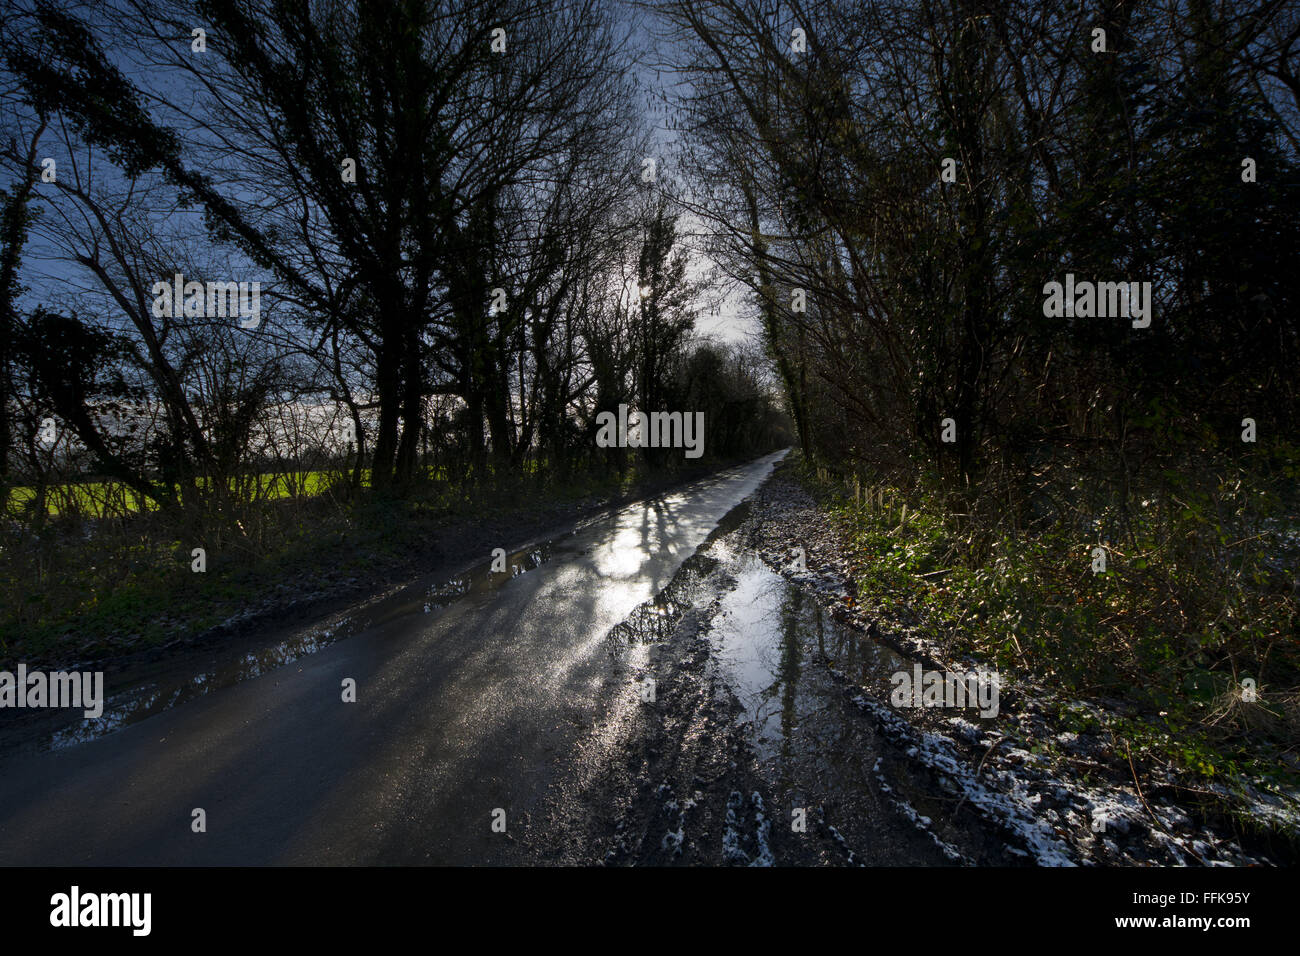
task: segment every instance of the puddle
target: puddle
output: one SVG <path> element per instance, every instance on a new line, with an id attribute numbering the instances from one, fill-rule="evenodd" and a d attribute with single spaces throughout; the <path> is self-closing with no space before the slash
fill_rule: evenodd
<path id="1" fill-rule="evenodd" d="M 750 506 L 747 501 L 742 501 L 722 518 L 693 554 L 684 561 L 669 583 L 650 600 L 640 605 L 623 621 L 612 628 L 608 636 L 614 647 L 656 643 L 669 637 L 686 610 L 695 604 L 701 583 L 719 566 L 719 560 L 708 553 L 714 543 L 740 526 L 749 514 Z"/>
<path id="2" fill-rule="evenodd" d="M 828 793 L 866 793 L 879 745 L 873 728 L 852 714 L 842 685 L 831 676 L 827 664 L 858 684 L 876 684 L 881 677 L 909 667 L 897 653 L 866 635 L 839 624 L 815 600 L 777 574 L 752 554 L 724 556 L 737 585 L 723 598 L 718 614 L 712 619 L 710 639 L 720 674 L 740 704 L 739 722 L 765 774 L 782 799 L 819 801 Z"/>
<path id="3" fill-rule="evenodd" d="M 843 688 L 809 669 L 816 660 L 823 660 L 858 684 L 876 683 L 875 677 L 911 668 L 894 650 L 834 621 L 819 603 L 770 569 L 756 556 L 744 555 L 736 559 L 736 588 L 723 600 L 721 612 L 712 621 L 713 648 L 725 678 L 741 705 L 755 750 L 762 759 L 791 744 L 796 730 L 808 716 L 826 708 L 828 695 L 838 703 Z"/>
<path id="4" fill-rule="evenodd" d="M 657 643 L 668 638 L 687 609 L 693 605 L 701 583 L 717 565 L 717 561 L 697 553 L 686 560 L 667 586 L 660 590 L 652 599 L 637 606 L 629 616 L 611 629 L 607 638 L 616 647 Z"/>
<path id="5" fill-rule="evenodd" d="M 912 671 L 916 663 L 868 635 L 835 621 L 814 596 L 803 592 L 751 554 L 725 555 L 721 546 L 714 549 L 736 581 L 710 625 L 713 654 L 719 674 L 741 707 L 736 719 L 756 757 L 760 774 L 772 789 L 774 799 L 785 815 L 802 806 L 826 828 L 845 854 L 844 862 L 872 864 L 949 865 L 980 859 L 1007 865 L 1003 838 L 955 821 L 954 814 L 965 799 L 952 789 L 938 790 L 927 768 L 912 763 L 914 755 L 880 733 L 873 712 L 900 716 L 889 700 L 892 674 Z"/>

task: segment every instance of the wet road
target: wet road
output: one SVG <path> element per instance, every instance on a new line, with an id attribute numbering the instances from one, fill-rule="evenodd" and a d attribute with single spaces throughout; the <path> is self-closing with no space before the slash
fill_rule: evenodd
<path id="1" fill-rule="evenodd" d="M 484 567 L 443 589 L 411 588 L 339 624 L 347 636 L 318 631 L 296 636 L 269 654 L 249 654 L 212 672 L 152 675 L 146 691 L 119 688 L 102 721 L 116 731 L 45 753 L 11 747 L 0 761 L 0 865 L 526 863 L 528 850 L 518 838 L 558 774 L 571 766 L 577 741 L 618 709 L 635 706 L 636 690 L 607 638 L 612 628 L 661 590 L 727 512 L 760 485 L 781 452 L 695 483 L 679 492 L 632 505 L 513 560 L 517 573 L 492 574 Z M 206 832 L 192 829 L 196 808 L 205 812 Z M 343 686 L 355 680 L 356 702 L 344 702 Z M 93 725 L 63 738 L 93 735 Z M 495 543 L 482 541 L 485 563 Z M 202 695 L 182 693 L 198 683 Z"/>

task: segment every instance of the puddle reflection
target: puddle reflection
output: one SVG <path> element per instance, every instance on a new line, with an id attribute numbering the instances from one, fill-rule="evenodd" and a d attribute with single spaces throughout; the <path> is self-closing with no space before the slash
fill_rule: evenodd
<path id="1" fill-rule="evenodd" d="M 866 684 L 871 676 L 902 669 L 904 662 L 893 650 L 833 620 L 817 601 L 790 583 L 750 554 L 735 558 L 737 587 L 725 597 L 720 613 L 714 618 L 711 638 L 723 676 L 743 708 L 741 717 L 760 761 L 778 757 L 785 761 L 798 757 L 793 748 L 816 746 L 814 728 L 806 726 L 827 709 L 843 706 L 843 692 L 821 669 L 807 666 L 819 657 L 857 683 Z"/>

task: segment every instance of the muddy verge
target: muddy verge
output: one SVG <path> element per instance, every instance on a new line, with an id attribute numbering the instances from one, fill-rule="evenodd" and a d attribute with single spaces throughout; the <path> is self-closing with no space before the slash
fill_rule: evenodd
<path id="1" fill-rule="evenodd" d="M 1008 852 L 1025 862 L 1050 865 L 1288 865 L 1295 862 L 1295 847 L 1236 827 L 1230 818 L 1208 817 L 1178 803 L 1181 780 L 1168 779 L 1169 771 L 1135 765 L 1108 733 L 1071 733 L 1054 724 L 1062 705 L 1094 715 L 1097 727 L 1107 726 L 1106 702 L 1061 700 L 1049 685 L 1029 679 L 1012 681 L 1000 675 L 999 707 L 993 717 L 973 709 L 894 706 L 888 669 L 866 672 L 828 658 L 825 665 L 860 712 L 907 758 L 913 772 L 928 775 L 933 785 L 916 789 L 903 800 L 929 828 L 960 827 L 972 815 L 1004 832 Z M 902 662 L 898 670 L 920 669 L 965 674 L 987 671 L 987 665 L 927 638 L 918 622 L 883 621 L 871 611 L 870 595 L 857 595 L 845 546 L 828 516 L 787 467 L 779 467 L 753 498 L 742 539 L 773 569 L 842 625 L 896 651 Z M 1247 794 L 1255 818 L 1293 824 L 1297 801 L 1259 790 Z M 890 757 L 886 754 L 881 770 L 889 771 Z"/>

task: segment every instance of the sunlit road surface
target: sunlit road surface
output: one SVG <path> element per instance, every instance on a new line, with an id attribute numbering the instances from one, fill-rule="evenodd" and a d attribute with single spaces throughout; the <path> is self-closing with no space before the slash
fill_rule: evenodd
<path id="1" fill-rule="evenodd" d="M 494 587 L 475 589 L 443 608 L 388 614 L 354 635 L 253 679 L 242 680 L 88 742 L 38 754 L 12 754 L 0 763 L 0 865 L 479 864 L 528 862 L 527 850 L 518 838 L 555 775 L 574 755 L 574 742 L 629 694 L 626 668 L 617 665 L 607 638 L 610 629 L 659 591 L 729 510 L 754 491 L 784 453 L 776 453 L 692 484 L 681 491 L 624 508 L 555 541 L 545 562 Z M 343 702 L 343 683 L 356 681 L 356 703 Z M 206 815 L 206 832 L 193 832 L 194 810 Z M 487 561 L 497 541 L 474 542 Z"/>

